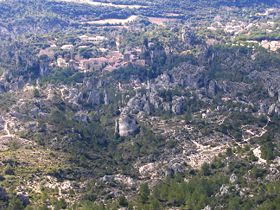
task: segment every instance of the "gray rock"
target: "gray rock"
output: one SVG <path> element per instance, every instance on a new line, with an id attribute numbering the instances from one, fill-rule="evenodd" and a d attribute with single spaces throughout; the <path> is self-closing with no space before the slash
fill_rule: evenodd
<path id="1" fill-rule="evenodd" d="M 122 114 L 116 123 L 115 128 L 115 133 L 122 137 L 132 136 L 136 134 L 139 130 L 139 126 L 137 124 L 136 119 L 132 116 L 124 114 Z"/>
<path id="2" fill-rule="evenodd" d="M 182 97 L 174 97 L 172 101 L 172 112 L 177 115 L 179 115 L 183 113 L 185 106 L 184 108 L 185 104 L 185 99 L 182 95 Z"/>
<path id="3" fill-rule="evenodd" d="M 89 94 L 87 101 L 87 103 L 91 104 L 92 106 L 96 105 L 100 105 L 101 103 L 101 97 L 99 91 L 93 90 L 92 90 Z"/>
<path id="4" fill-rule="evenodd" d="M 106 90 L 104 90 L 104 104 L 107 105 L 109 104 L 109 98 Z"/>
<path id="5" fill-rule="evenodd" d="M 75 88 L 69 88 L 67 89 L 69 93 L 68 93 L 66 97 L 65 95 L 65 100 L 73 106 L 75 107 L 79 107 L 81 105 L 79 104 L 83 102 L 83 93 L 81 92 L 79 92 L 79 90 Z"/>
<path id="6" fill-rule="evenodd" d="M 138 97 L 136 96 L 132 98 L 128 101 L 127 106 L 131 111 L 131 113 L 136 114 L 141 111 L 142 111 L 143 107 L 143 101 Z"/>
<path id="7" fill-rule="evenodd" d="M 212 208 L 208 205 L 203 209 L 201 210 L 212 210 Z"/>
<path id="8" fill-rule="evenodd" d="M 279 104 L 275 106 L 275 113 L 278 117 L 280 120 L 280 104 Z"/>
<path id="9" fill-rule="evenodd" d="M 268 115 L 272 115 L 274 113 L 276 105 L 274 104 L 273 104 L 269 107 L 268 111 Z"/>
<path id="10" fill-rule="evenodd" d="M 37 127 L 37 123 L 38 122 L 35 121 L 26 123 L 25 124 L 26 127 L 29 131 L 34 132 L 36 131 L 38 126 Z"/>
<path id="11" fill-rule="evenodd" d="M 218 90 L 218 87 L 216 81 L 212 80 L 211 80 L 208 86 L 208 90 L 207 91 L 209 96 L 212 97 L 216 95 Z"/>
<path id="12" fill-rule="evenodd" d="M 184 63 L 179 66 L 172 69 L 172 80 L 175 84 L 176 85 L 187 87 L 199 88 L 205 85 L 205 79 L 206 81 L 205 72 L 205 68 L 189 64 L 190 63 Z"/>
<path id="13" fill-rule="evenodd" d="M 2 116 L 0 118 L 0 130 L 3 130 L 4 128 L 5 122 Z"/>
<path id="14" fill-rule="evenodd" d="M 25 84 L 24 81 L 23 76 L 20 76 L 17 83 L 18 89 L 22 89 L 23 88 Z"/>
<path id="15" fill-rule="evenodd" d="M 115 125 L 114 134 L 117 136 L 119 136 L 119 121 L 117 120 L 115 120 Z"/>
<path id="16" fill-rule="evenodd" d="M 238 181 L 238 177 L 233 173 L 230 177 L 230 183 L 232 183 L 232 184 L 237 182 Z"/>
<path id="17" fill-rule="evenodd" d="M 262 113 L 266 113 L 266 107 L 264 103 L 260 103 L 260 112 Z"/>
<path id="18" fill-rule="evenodd" d="M 148 114 L 150 114 L 151 111 L 149 103 L 148 102 L 146 103 L 145 104 L 143 108 L 143 111 Z"/>
<path id="19" fill-rule="evenodd" d="M 173 175 L 178 173 L 179 174 L 184 174 L 185 172 L 185 167 L 184 163 L 175 162 L 175 163 L 170 164 L 167 169 L 165 174 L 168 176 Z"/>
<path id="20" fill-rule="evenodd" d="M 85 112 L 79 111 L 81 112 L 76 113 L 73 118 L 75 120 L 79 122 L 87 123 L 88 121 L 88 116 L 86 112 Z"/>
<path id="21" fill-rule="evenodd" d="M 105 183 L 112 182 L 113 180 L 113 176 L 111 175 L 104 175 L 101 179 L 101 181 Z"/>
<path id="22" fill-rule="evenodd" d="M 163 101 L 163 99 L 159 97 L 158 97 L 157 93 L 153 92 L 152 91 L 149 95 L 149 100 L 151 104 L 156 108 L 154 109 L 159 109 L 160 106 Z"/>
<path id="23" fill-rule="evenodd" d="M 275 93 L 274 90 L 269 88 L 268 91 L 269 98 L 270 96 L 271 98 L 275 97 Z"/>
<path id="24" fill-rule="evenodd" d="M 97 88 L 102 88 L 104 84 L 105 83 L 101 80 L 98 80 L 97 84 Z"/>
<path id="25" fill-rule="evenodd" d="M 167 112 L 170 112 L 171 111 L 171 107 L 170 103 L 166 102 L 165 102 L 161 105 L 163 106 L 163 110 Z"/>
<path id="26" fill-rule="evenodd" d="M 128 101 L 127 106 L 123 109 L 123 113 L 132 114 L 137 114 L 141 112 L 146 112 L 144 113 L 150 114 L 151 110 L 150 104 L 145 94 L 142 97 L 140 93 L 137 93 L 136 96 L 135 96 Z"/>
<path id="27" fill-rule="evenodd" d="M 220 189 L 220 195 L 223 196 L 229 193 L 229 186 L 223 184 Z"/>
<path id="28" fill-rule="evenodd" d="M 155 82 L 156 84 L 162 86 L 160 87 L 165 87 L 165 88 L 169 86 L 171 82 L 172 82 L 171 77 L 167 72 L 164 72 L 164 73 L 160 75 L 160 76 L 155 79 Z"/>

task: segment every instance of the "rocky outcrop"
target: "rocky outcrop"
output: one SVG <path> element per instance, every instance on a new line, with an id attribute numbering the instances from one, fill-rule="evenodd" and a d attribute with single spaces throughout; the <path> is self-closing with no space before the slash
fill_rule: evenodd
<path id="1" fill-rule="evenodd" d="M 0 130 L 4 130 L 5 121 L 1 115 L 0 120 Z"/>
<path id="2" fill-rule="evenodd" d="M 271 116 L 275 114 L 276 115 L 277 115 L 279 119 L 280 117 L 280 103 L 274 103 L 270 105 L 268 109 L 267 114 Z"/>
<path id="3" fill-rule="evenodd" d="M 127 105 L 128 109 L 129 107 L 130 113 L 136 114 L 140 112 L 140 111 L 144 111 L 145 108 L 148 112 L 149 110 L 149 106 L 148 101 L 145 95 L 141 96 L 142 95 L 136 95 L 136 96 L 132 98 L 128 101 Z"/>
<path id="4" fill-rule="evenodd" d="M 148 93 L 149 100 L 152 105 L 153 105 L 155 109 L 158 109 L 162 103 L 163 101 L 163 99 L 158 96 L 156 92 L 152 91 L 153 92 Z"/>
<path id="5" fill-rule="evenodd" d="M 219 88 L 218 87 L 216 81 L 212 80 L 211 80 L 208 86 L 208 91 L 207 89 L 208 96 L 213 97 L 217 94 Z"/>
<path id="6" fill-rule="evenodd" d="M 173 80 L 175 86 L 177 85 L 185 87 L 200 88 L 204 86 L 205 86 L 207 78 L 206 77 L 206 71 L 204 67 L 203 67 L 192 65 L 188 63 L 184 63 L 179 66 L 173 69 L 172 70 L 172 82 Z"/>
<path id="7" fill-rule="evenodd" d="M 279 104 L 275 106 L 275 113 L 278 117 L 280 120 L 280 104 Z"/>
<path id="8" fill-rule="evenodd" d="M 230 177 L 230 181 L 229 179 L 230 183 L 232 183 L 233 184 L 237 182 L 238 181 L 238 177 L 233 173 Z"/>
<path id="9" fill-rule="evenodd" d="M 65 88 L 61 88 L 62 99 L 64 100 L 68 103 L 75 107 L 79 107 L 81 103 L 83 100 L 83 94 L 76 88 L 71 88 L 63 87 Z M 54 97 L 52 96 L 51 97 L 47 97 L 51 99 Z"/>
<path id="10" fill-rule="evenodd" d="M 138 133 L 139 131 L 139 127 L 136 120 L 133 116 L 125 114 L 122 114 L 118 120 L 116 121 L 115 126 L 115 134 L 121 136 L 121 137 L 125 137 L 132 136 Z"/>
<path id="11" fill-rule="evenodd" d="M 96 90 L 92 90 L 89 94 L 87 101 L 87 103 L 92 105 L 92 106 L 96 105 L 100 105 L 101 103 L 101 96 L 100 92 Z"/>
<path id="12" fill-rule="evenodd" d="M 106 184 L 111 184 L 115 183 L 119 185 L 120 185 L 120 187 L 128 188 L 129 189 L 133 187 L 135 187 L 136 183 L 131 177 L 120 174 L 115 174 L 117 175 L 105 175 L 99 180 L 102 182 Z"/>
<path id="13" fill-rule="evenodd" d="M 167 102 L 163 102 L 165 103 L 162 103 L 163 110 L 167 112 L 170 112 L 171 110 L 171 104 Z"/>
<path id="14" fill-rule="evenodd" d="M 141 177 L 144 178 L 152 178 L 157 176 L 159 164 L 157 163 L 147 163 L 147 164 L 140 166 L 138 170 Z"/>
<path id="15" fill-rule="evenodd" d="M 174 97 L 172 101 L 172 112 L 177 115 L 179 115 L 183 113 L 185 108 L 185 99 L 182 95 L 182 97 Z"/>
<path id="16" fill-rule="evenodd" d="M 151 104 L 148 97 L 147 98 L 146 94 L 140 95 L 142 94 L 136 94 L 136 96 L 132 97 L 128 102 L 126 106 L 126 107 L 123 108 L 122 113 L 131 114 L 135 115 L 136 114 L 143 112 L 147 114 L 150 114 L 151 110 Z"/>
<path id="17" fill-rule="evenodd" d="M 107 105 L 109 104 L 109 98 L 108 94 L 106 90 L 104 90 L 104 104 Z"/>
<path id="18" fill-rule="evenodd" d="M 25 83 L 23 77 L 24 76 L 20 76 L 17 83 L 17 87 L 18 89 L 22 89 L 24 87 Z"/>
<path id="19" fill-rule="evenodd" d="M 74 116 L 73 119 L 79 122 L 87 123 L 88 121 L 88 116 L 86 112 L 80 111 L 81 112 L 77 112 Z"/>
<path id="20" fill-rule="evenodd" d="M 176 174 L 184 174 L 186 169 L 186 166 L 184 161 L 183 163 L 180 159 L 179 161 L 174 161 L 168 164 L 167 168 L 165 172 L 165 176 L 170 177 L 170 176 L 174 176 Z"/>
<path id="21" fill-rule="evenodd" d="M 249 78 L 254 80 L 255 81 L 261 81 L 264 87 L 267 91 L 268 92 L 268 96 L 272 98 L 277 97 L 276 101 L 277 99 L 280 103 L 280 82 L 279 84 L 280 79 L 280 75 L 278 70 L 272 70 L 268 71 L 264 71 L 258 72 L 259 71 L 254 71 L 250 73 Z"/>
<path id="22" fill-rule="evenodd" d="M 223 184 L 220 189 L 220 191 L 219 195 L 222 196 L 223 196 L 229 193 L 229 186 Z"/>
<path id="23" fill-rule="evenodd" d="M 273 104 L 269 107 L 268 111 L 268 115 L 272 115 L 274 112 L 276 106 L 277 105 Z"/>

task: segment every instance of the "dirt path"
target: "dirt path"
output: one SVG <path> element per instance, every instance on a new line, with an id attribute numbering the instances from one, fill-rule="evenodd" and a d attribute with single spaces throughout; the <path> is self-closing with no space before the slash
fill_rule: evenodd
<path id="1" fill-rule="evenodd" d="M 9 121 L 4 119 L 5 123 L 4 126 L 4 130 L 6 133 L 6 135 L 1 136 L 4 137 L 11 137 L 12 138 L 16 136 L 12 134 L 11 133 L 9 129 L 9 123 L 12 123 Z"/>
<path id="2" fill-rule="evenodd" d="M 267 128 L 268 124 L 272 121 L 271 120 L 269 116 L 267 116 L 267 121 L 266 125 L 262 128 L 261 127 L 261 132 L 258 134 L 257 134 L 250 130 L 249 129 L 245 130 L 245 132 L 250 134 L 253 136 L 251 136 L 247 138 L 246 139 L 243 135 L 243 139 L 245 142 L 249 142 L 251 139 L 255 138 L 259 138 L 263 136 L 263 135 L 267 133 Z M 242 128 L 246 127 L 247 126 L 242 126 Z"/>
<path id="3" fill-rule="evenodd" d="M 271 121 L 270 117 L 268 115 L 267 118 L 267 122 L 265 126 L 261 128 L 261 132 L 257 134 L 250 130 L 249 129 L 245 130 L 247 133 L 253 135 L 245 139 L 243 135 L 243 139 L 247 144 L 251 139 L 256 138 L 260 138 L 267 133 L 267 127 Z M 266 160 L 261 157 L 261 149 L 260 145 L 258 145 L 254 146 L 251 150 L 252 150 L 254 155 L 258 158 L 258 163 L 261 164 L 266 164 L 267 162 Z M 243 127 L 245 127 L 244 125 Z"/>
<path id="4" fill-rule="evenodd" d="M 27 145 L 34 145 L 34 142 L 31 141 L 27 139 L 22 138 L 14 134 L 12 134 L 10 129 L 9 128 L 9 124 L 13 123 L 11 122 L 13 121 L 8 120 L 4 118 L 3 118 L 5 122 L 4 125 L 4 130 L 6 134 L 2 135 L 0 135 L 0 151 L 4 151 L 9 149 L 9 146 L 8 146 L 11 141 L 15 141 L 20 145 L 22 146 Z"/>
<path id="5" fill-rule="evenodd" d="M 261 150 L 259 145 L 257 148 L 253 149 L 254 156 L 255 155 L 258 159 L 258 163 L 262 164 L 266 164 L 268 162 L 266 160 L 261 157 Z"/>

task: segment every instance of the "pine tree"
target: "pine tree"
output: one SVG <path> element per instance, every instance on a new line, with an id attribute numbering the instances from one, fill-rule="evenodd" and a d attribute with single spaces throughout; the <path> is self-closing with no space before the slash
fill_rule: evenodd
<path id="1" fill-rule="evenodd" d="M 150 190 L 147 183 L 145 183 L 141 185 L 140 188 L 139 196 L 140 200 L 142 203 L 146 203 L 148 201 L 150 193 Z"/>

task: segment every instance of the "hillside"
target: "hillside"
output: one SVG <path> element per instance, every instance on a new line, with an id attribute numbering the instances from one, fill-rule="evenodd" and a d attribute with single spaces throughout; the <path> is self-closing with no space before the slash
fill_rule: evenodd
<path id="1" fill-rule="evenodd" d="M 280 201 L 279 193 L 280 181 L 280 17 L 280 1 L 243 0 L 229 1 L 224 0 L 206 1 L 113 0 L 109 1 L 69 0 L 0 0 L 0 205 L 0 209 L 82 209 L 152 209 L 278 209 Z"/>

